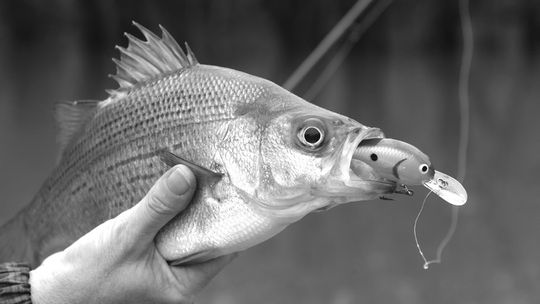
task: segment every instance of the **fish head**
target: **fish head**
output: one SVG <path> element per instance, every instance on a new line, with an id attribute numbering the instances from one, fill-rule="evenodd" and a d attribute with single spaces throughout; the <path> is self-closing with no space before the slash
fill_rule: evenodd
<path id="1" fill-rule="evenodd" d="M 302 100 L 303 102 L 280 105 L 278 111 L 271 111 L 265 114 L 266 121 L 260 150 L 261 160 L 260 166 L 261 178 L 257 195 L 263 207 L 277 215 L 302 216 L 314 210 L 329 208 L 342 203 L 374 199 L 395 190 L 396 184 L 378 177 L 371 172 L 369 168 L 352 170 L 353 154 L 360 142 L 365 139 L 384 137 L 381 129 L 368 127 L 345 116 L 315 106 Z"/>

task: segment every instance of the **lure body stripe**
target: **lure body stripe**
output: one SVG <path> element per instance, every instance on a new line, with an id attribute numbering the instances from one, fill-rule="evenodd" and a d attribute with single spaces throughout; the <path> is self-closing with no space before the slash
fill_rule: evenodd
<path id="1" fill-rule="evenodd" d="M 406 161 L 406 158 L 405 158 L 401 160 L 396 163 L 392 168 L 392 172 L 394 176 L 397 180 L 400 180 L 398 169 L 400 164 L 405 161 Z"/>

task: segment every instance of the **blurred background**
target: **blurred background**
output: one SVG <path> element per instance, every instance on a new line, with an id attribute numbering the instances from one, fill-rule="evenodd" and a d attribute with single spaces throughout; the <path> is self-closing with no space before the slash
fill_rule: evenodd
<path id="1" fill-rule="evenodd" d="M 201 293 L 198 303 L 540 303 L 540 196 L 538 176 L 540 165 L 540 2 L 532 0 L 471 0 L 471 12 L 475 35 L 475 48 L 471 76 L 471 125 L 465 186 L 469 193 L 469 203 L 462 208 L 456 233 L 443 255 L 443 263 L 424 270 L 413 237 L 413 222 L 426 191 L 418 188 L 414 197 L 396 197 L 396 201 L 376 201 L 351 204 L 308 216 L 268 241 L 244 252 Z M 0 225 L 30 201 L 53 168 L 56 156 L 54 106 L 57 101 L 107 98 L 104 90 L 117 87 L 107 75 L 116 72 L 110 58 L 119 56 L 113 45 L 127 45 L 123 32 L 138 33 L 131 23 L 133 19 L 155 31 L 161 23 L 179 41 L 188 41 L 200 62 L 238 69 L 282 84 L 300 63 L 356 1 L 352 0 L 280 1 L 263 0 L 131 1 L 35 1 L 5 0 L 0 2 L 0 210 Z M 357 43 L 336 73 L 311 102 L 351 117 L 367 125 L 379 127 L 390 137 L 410 142 L 428 154 L 438 170 L 456 176 L 459 123 L 458 78 L 462 46 L 457 0 L 395 0 Z M 450 225 L 451 207 L 431 195 L 418 227 L 419 239 L 428 258 L 434 257 L 436 248 Z M 296 91 L 301 95 L 318 76 L 316 71 Z"/>

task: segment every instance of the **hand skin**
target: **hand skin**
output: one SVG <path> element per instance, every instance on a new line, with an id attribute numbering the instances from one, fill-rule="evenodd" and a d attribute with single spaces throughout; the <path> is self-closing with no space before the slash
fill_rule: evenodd
<path id="1" fill-rule="evenodd" d="M 63 251 L 51 255 L 37 268 L 30 273 L 30 280 L 32 300 L 33 304 L 92 303 L 191 303 L 195 294 L 199 291 L 227 264 L 231 261 L 234 255 L 222 257 L 200 264 L 185 266 L 170 266 L 157 250 L 153 240 L 158 231 L 178 213 L 187 206 L 194 192 L 196 182 L 193 173 L 185 166 L 179 164 L 164 174 L 138 204 L 92 230 Z"/>

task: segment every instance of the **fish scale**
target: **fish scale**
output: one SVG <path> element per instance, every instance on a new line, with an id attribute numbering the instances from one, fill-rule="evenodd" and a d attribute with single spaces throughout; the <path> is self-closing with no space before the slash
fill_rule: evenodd
<path id="1" fill-rule="evenodd" d="M 128 34 L 129 46 L 120 49 L 120 60 L 114 60 L 118 71 L 113 77 L 121 87 L 109 92 L 110 97 L 103 101 L 84 101 L 58 105 L 61 157 L 56 168 L 30 204 L 0 230 L 0 259 L 25 259 L 35 265 L 51 253 L 64 248 L 94 227 L 126 210 L 142 199 L 153 184 L 173 163 L 163 163 L 164 155 L 174 156 L 173 161 L 189 165 L 197 176 L 197 189 L 190 205 L 162 228 L 155 239 L 156 247 L 164 258 L 174 264 L 201 262 L 229 253 L 246 249 L 271 237 L 312 211 L 345 202 L 372 199 L 394 190 L 395 184 L 378 181 L 364 181 L 359 177 L 351 179 L 348 172 L 354 150 L 365 137 L 383 137 L 378 129 L 367 127 L 349 118 L 313 105 L 267 80 L 226 68 L 199 64 L 188 47 L 185 53 L 163 28 L 161 39 L 136 23 L 146 38 L 144 42 Z M 314 123 L 328 138 L 315 147 L 306 142 L 302 132 Z"/>
<path id="2" fill-rule="evenodd" d="M 108 209 L 90 222 L 81 221 L 81 226 L 70 230 L 74 233 L 65 239 L 68 244 L 99 223 L 118 214 L 140 200 L 156 179 L 166 171 L 166 167 L 160 164 L 158 152 L 164 149 L 170 148 L 197 163 L 209 165 L 210 153 L 197 156 L 200 151 L 211 151 L 211 145 L 216 142 L 214 122 L 222 123 L 233 118 L 232 110 L 235 103 L 253 101 L 262 94 L 262 89 L 243 82 L 233 81 L 231 86 L 226 80 L 215 75 L 205 76 L 213 72 L 213 68 L 208 69 L 202 66 L 198 70 L 182 71 L 170 75 L 166 78 L 144 84 L 128 94 L 122 102 L 111 103 L 106 112 L 98 109 L 95 117 L 85 128 L 84 136 L 77 139 L 76 143 L 63 154 L 63 160 L 69 160 L 61 165 L 51 179 L 50 185 L 38 195 L 44 202 L 32 204 L 36 210 L 29 210 L 30 214 L 41 215 L 61 208 L 53 207 L 69 205 L 69 201 L 81 201 L 98 210 Z M 35 242 L 46 242 L 47 238 L 46 230 L 36 227 Z M 89 178 L 81 178 L 77 176 L 89 170 Z M 204 94 L 215 83 L 221 87 L 212 87 L 213 94 Z M 36 225 L 36 220 L 32 217 L 27 217 L 28 221 Z M 50 225 L 48 221 L 39 221 L 44 227 Z M 80 185 L 82 181 L 89 183 L 87 188 Z M 193 78 L 197 81 L 178 81 Z M 247 92 L 243 96 L 234 92 Z M 206 76 L 209 81 L 202 81 Z"/>
<path id="3" fill-rule="evenodd" d="M 173 136 L 175 142 L 188 141 L 190 145 L 201 145 L 197 138 L 189 135 L 195 116 L 199 116 L 201 121 L 209 122 L 213 120 L 221 120 L 231 118 L 231 114 L 221 110 L 220 116 L 208 117 L 205 111 L 195 112 L 187 110 L 196 108 L 195 103 L 188 98 L 184 99 L 178 94 L 176 100 L 183 99 L 181 102 L 174 102 L 181 105 L 175 112 L 155 111 L 157 104 L 166 104 L 168 100 L 154 93 L 159 92 L 159 87 L 170 85 L 166 82 L 162 85 L 157 87 L 152 83 L 142 87 L 129 95 L 124 102 L 114 104 L 102 114 L 98 113 L 93 124 L 87 128 L 88 137 L 81 138 L 73 149 L 73 152 L 67 154 L 64 158 L 73 160 L 66 164 L 68 171 L 77 173 L 78 169 L 73 169 L 69 166 L 90 166 L 92 161 L 88 158 L 105 155 L 119 146 L 129 144 L 127 141 L 132 141 L 137 138 L 144 138 L 144 145 L 159 145 L 161 138 L 156 139 L 153 135 L 165 131 L 168 126 L 183 132 L 184 136 Z M 139 115 L 124 116 L 125 109 L 138 109 Z M 187 83 L 182 92 L 190 92 L 191 83 Z M 193 132 L 198 135 L 205 134 L 199 129 Z M 134 126 L 138 123 L 143 124 L 138 128 Z M 175 74 L 173 76 L 170 82 L 174 83 Z M 228 105 L 224 104 L 223 109 L 226 109 Z M 188 97 L 190 93 L 185 93 Z M 147 102 L 149 98 L 151 102 Z"/>

